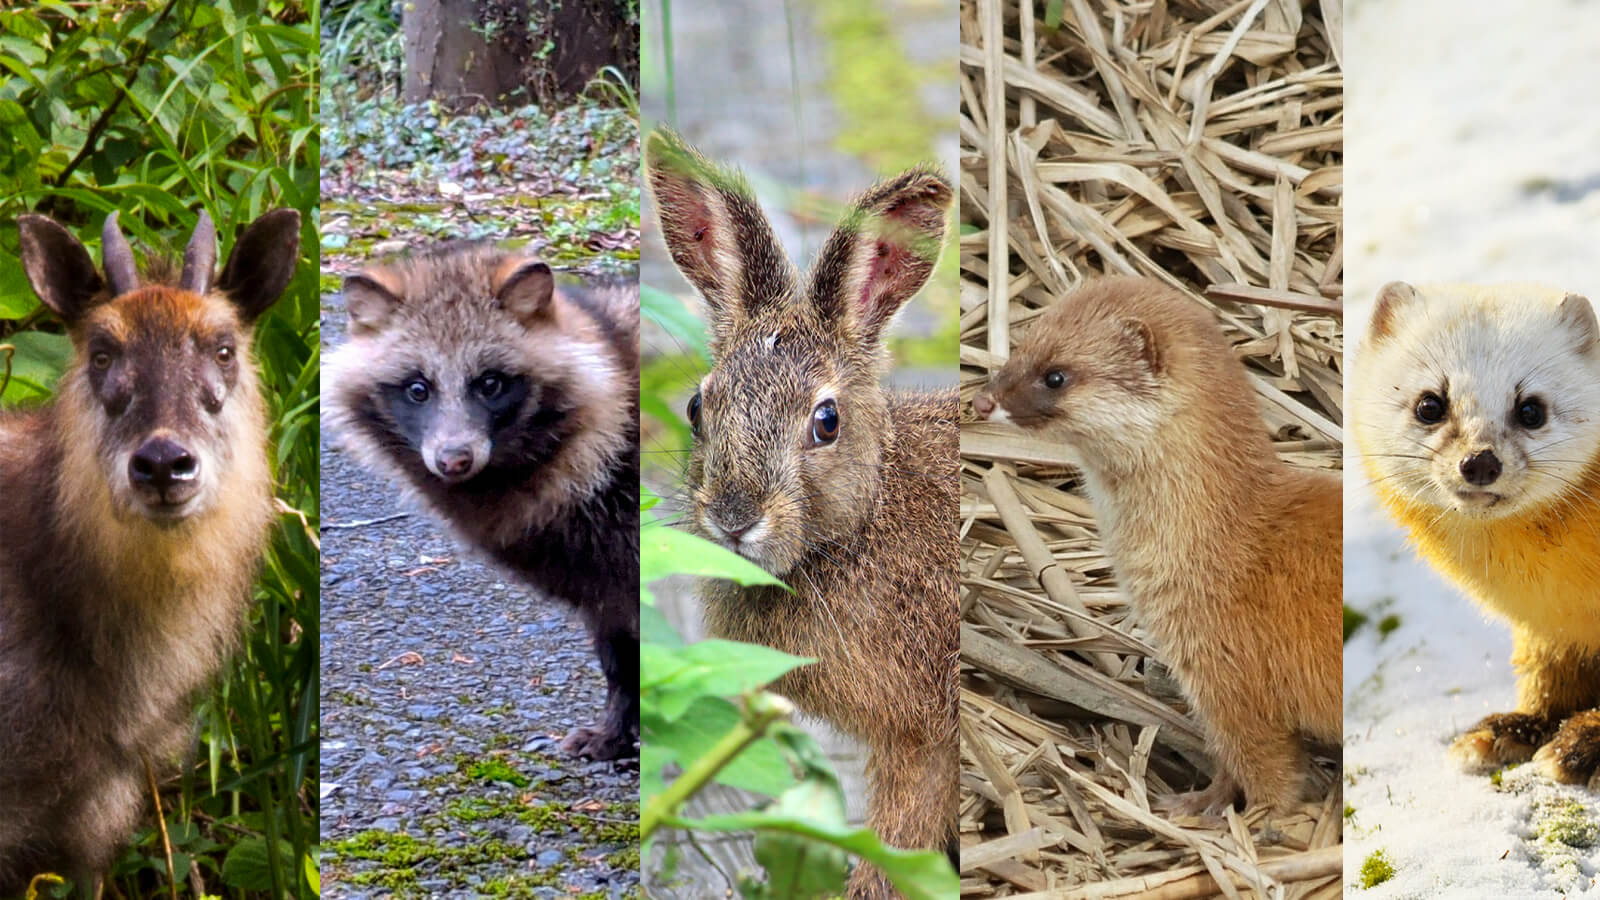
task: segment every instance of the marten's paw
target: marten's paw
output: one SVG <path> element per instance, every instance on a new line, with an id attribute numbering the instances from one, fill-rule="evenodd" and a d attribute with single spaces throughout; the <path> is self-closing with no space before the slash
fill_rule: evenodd
<path id="1" fill-rule="evenodd" d="M 583 757 L 599 761 L 607 761 L 636 756 L 637 752 L 632 736 L 624 732 L 586 727 L 579 727 L 572 730 L 561 742 L 562 750 L 572 756 Z"/>
<path id="2" fill-rule="evenodd" d="M 1541 772 L 1557 782 L 1569 784 L 1586 784 L 1590 789 L 1600 790 L 1600 709 L 1576 713 L 1563 722 L 1552 739 L 1539 748 L 1532 758 Z"/>
<path id="3" fill-rule="evenodd" d="M 1525 762 L 1530 759 L 1538 748 L 1549 740 L 1552 730 L 1552 724 L 1547 717 L 1523 713 L 1506 713 L 1487 716 L 1455 740 L 1449 753 L 1468 773 L 1485 774 L 1508 765 Z"/>

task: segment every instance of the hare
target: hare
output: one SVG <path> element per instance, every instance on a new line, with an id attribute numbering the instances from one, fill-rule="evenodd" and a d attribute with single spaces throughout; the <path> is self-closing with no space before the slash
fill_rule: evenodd
<path id="1" fill-rule="evenodd" d="M 720 638 L 761 644 L 819 661 L 784 676 L 773 688 L 868 746 L 869 823 L 889 845 L 944 850 L 955 863 L 958 777 L 958 401 L 955 389 L 927 393 L 886 391 L 880 383 L 887 367 L 880 334 L 895 312 L 926 283 L 937 257 L 953 190 L 943 173 L 915 167 L 859 196 L 801 282 L 740 175 L 713 165 L 671 132 L 657 131 L 646 142 L 646 167 L 666 244 L 678 268 L 702 295 L 708 308 L 713 365 L 686 410 L 695 437 L 686 472 L 692 530 L 760 565 L 792 587 L 793 591 L 707 579 L 699 589 L 709 632 Z M 883 874 L 863 865 L 851 875 L 850 898 L 896 896 Z"/>

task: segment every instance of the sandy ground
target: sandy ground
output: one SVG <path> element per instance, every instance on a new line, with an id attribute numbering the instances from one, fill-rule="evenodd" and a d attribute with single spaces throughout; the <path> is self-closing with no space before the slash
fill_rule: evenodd
<path id="1" fill-rule="evenodd" d="M 1352 336 L 1363 332 L 1373 294 L 1385 281 L 1544 281 L 1600 298 L 1600 267 L 1592 249 L 1600 219 L 1600 119 L 1586 114 L 1600 66 L 1591 38 L 1600 31 L 1600 3 L 1552 2 L 1509 6 L 1492 2 L 1432 3 L 1367 0 L 1348 5 L 1345 37 L 1348 117 L 1346 129 L 1347 322 Z M 1538 834 L 1559 810 L 1600 820 L 1600 797 L 1542 782 L 1527 771 L 1508 771 L 1501 786 L 1455 771 L 1443 756 L 1452 736 L 1485 714 L 1514 707 L 1509 633 L 1412 556 L 1397 529 L 1382 518 L 1354 459 L 1346 487 L 1346 602 L 1377 620 L 1392 613 L 1400 624 L 1384 638 L 1368 625 L 1345 648 L 1346 893 L 1366 897 L 1599 897 L 1600 846 L 1571 846 Z M 1358 888 L 1362 863 L 1381 850 L 1394 867 L 1395 877 L 1372 889 Z"/>

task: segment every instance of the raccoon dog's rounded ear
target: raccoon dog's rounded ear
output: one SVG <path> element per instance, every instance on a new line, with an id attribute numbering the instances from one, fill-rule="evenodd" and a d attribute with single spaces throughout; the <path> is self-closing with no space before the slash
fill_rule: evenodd
<path id="1" fill-rule="evenodd" d="M 530 324 L 545 313 L 554 295 L 554 280 L 552 270 L 544 262 L 513 257 L 506 260 L 495 271 L 492 286 L 494 296 L 501 306 L 524 324 Z"/>
<path id="2" fill-rule="evenodd" d="M 371 334 L 380 331 L 394 311 L 401 305 L 400 295 L 403 291 L 403 284 L 396 281 L 396 274 L 387 269 L 373 268 L 345 278 L 343 292 L 350 317 L 352 331 L 357 334 Z"/>
<path id="3" fill-rule="evenodd" d="M 1600 328 L 1597 324 L 1596 317 L 1590 302 L 1585 296 L 1570 292 L 1563 299 L 1560 305 L 1561 320 L 1579 336 L 1581 349 L 1586 351 L 1593 347 L 1600 334 Z"/>

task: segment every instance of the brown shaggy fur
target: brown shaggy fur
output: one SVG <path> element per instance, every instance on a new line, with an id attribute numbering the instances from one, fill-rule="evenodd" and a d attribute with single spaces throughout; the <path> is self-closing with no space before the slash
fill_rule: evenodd
<path id="1" fill-rule="evenodd" d="M 38 215 L 21 217 L 23 262 L 37 293 L 67 322 L 75 354 L 50 407 L 0 413 L 0 635 L 0 897 L 20 894 L 31 876 L 48 869 L 91 884 L 134 830 L 147 801 L 145 761 L 164 774 L 181 761 L 193 742 L 193 701 L 215 678 L 239 636 L 249 604 L 250 587 L 272 517 L 265 414 L 250 353 L 251 325 L 287 285 L 298 259 L 299 217 L 293 210 L 265 215 L 242 237 L 216 291 L 208 290 L 214 245 L 204 259 L 204 279 L 186 276 L 185 287 L 138 286 L 113 298 L 82 245 L 60 226 Z M 130 456 L 151 438 L 167 438 L 187 447 L 198 461 L 196 492 L 179 513 L 155 505 L 130 484 Z M 196 242 L 215 241 L 204 222 Z"/>
<path id="2" fill-rule="evenodd" d="M 647 143 L 647 167 L 668 249 L 709 306 L 714 368 L 701 385 L 688 477 L 694 530 L 740 552 L 784 580 L 795 592 L 707 580 L 700 590 L 710 633 L 820 660 L 783 677 L 774 688 L 869 745 L 869 824 L 892 846 L 954 850 L 958 775 L 957 712 L 957 524 L 959 516 L 957 402 L 954 390 L 928 394 L 883 391 L 880 385 L 885 365 L 880 333 L 889 318 L 926 282 L 941 241 L 952 189 L 940 173 L 916 168 L 864 194 L 824 246 L 803 288 L 743 181 L 700 157 L 675 136 L 659 131 Z M 894 896 L 882 874 L 863 866 L 851 877 L 851 898 Z M 837 439 L 814 441 L 813 416 L 829 400 L 837 406 Z M 754 522 L 744 539 L 730 537 L 730 530 Z"/>
<path id="3" fill-rule="evenodd" d="M 448 244 L 370 268 L 345 283 L 352 339 L 329 358 L 325 376 L 326 415 L 358 461 L 408 489 L 461 537 L 542 593 L 575 605 L 588 629 L 609 687 L 604 722 L 572 731 L 562 745 L 568 752 L 603 760 L 633 755 L 638 731 L 638 296 L 621 285 L 585 289 L 556 289 L 550 268 L 533 259 L 480 244 Z M 477 467 L 462 481 L 441 475 L 439 453 L 465 451 Z M 472 386 L 492 372 L 507 386 L 495 416 Z M 412 405 L 400 391 L 419 378 L 431 387 L 426 402 Z"/>
<path id="4" fill-rule="evenodd" d="M 1342 717 L 1342 523 L 1339 479 L 1286 466 L 1275 454 L 1248 380 L 1210 313 L 1154 279 L 1108 278 L 1088 282 L 1045 312 L 973 404 L 982 415 L 1001 411 L 1018 424 L 1071 444 L 1078 454 L 1115 574 L 1204 723 L 1219 771 L 1209 790 L 1181 798 L 1173 805 L 1185 811 L 1219 810 L 1242 788 L 1248 802 L 1286 810 L 1299 803 L 1308 763 L 1301 738 L 1334 745 L 1340 741 Z M 1053 372 L 1063 376 L 1055 388 L 1047 380 Z"/>

